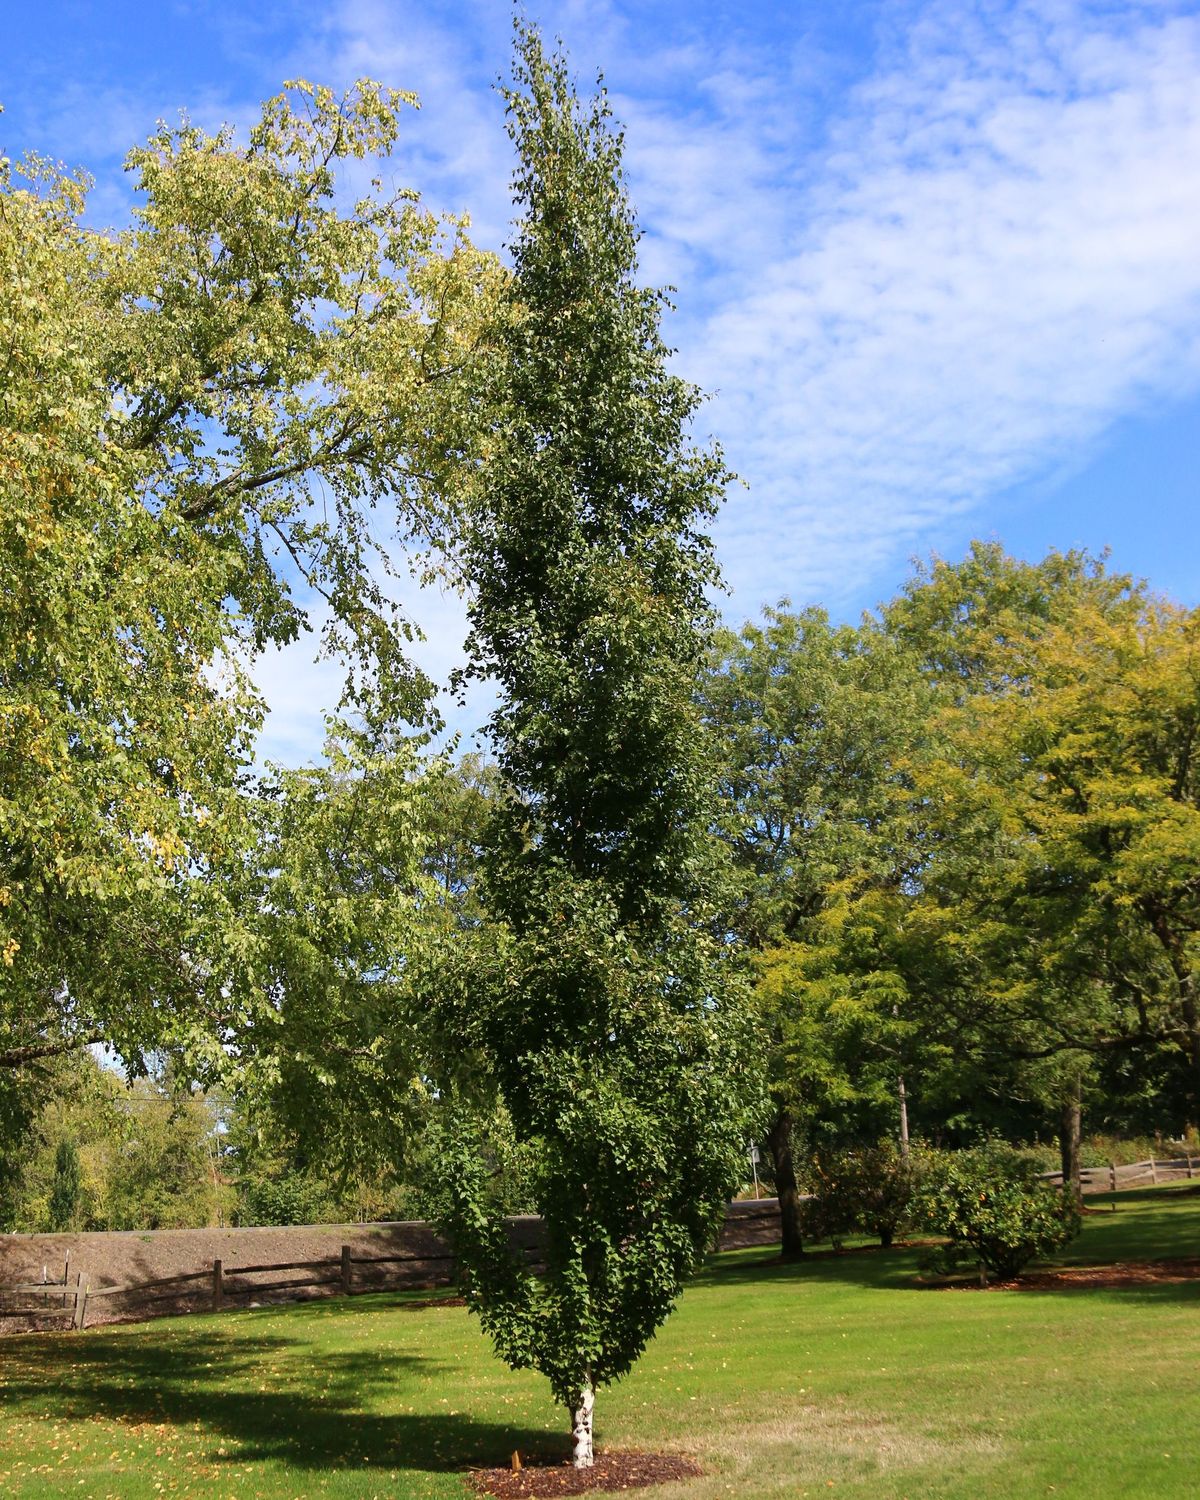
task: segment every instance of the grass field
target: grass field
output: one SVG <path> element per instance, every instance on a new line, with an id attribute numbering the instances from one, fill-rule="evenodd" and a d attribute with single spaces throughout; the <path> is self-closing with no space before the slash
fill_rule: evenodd
<path id="1" fill-rule="evenodd" d="M 812 1257 L 798 1267 L 765 1264 L 762 1249 L 716 1257 L 629 1379 L 598 1397 L 598 1441 L 602 1445 L 677 1449 L 699 1457 L 708 1477 L 652 1492 L 661 1497 L 830 1496 L 878 1500 L 1000 1500 L 1039 1496 L 1085 1500 L 1190 1500 L 1200 1491 L 1193 1425 L 1200 1410 L 1200 1282 L 1048 1291 L 929 1291 L 913 1287 L 916 1251 L 901 1250 Z M 503 1462 L 512 1450 L 565 1450 L 562 1419 L 537 1376 L 510 1374 L 498 1363 L 461 1306 L 420 1306 L 412 1296 L 386 1295 L 0 1342 L 0 1492 L 7 1497 L 307 1497 L 462 1496 L 466 1466 Z M 1200 1195 L 1171 1189 L 1123 1195 L 1118 1213 L 1089 1215 L 1083 1237 L 1062 1258 L 1076 1264 L 1200 1254 Z"/>

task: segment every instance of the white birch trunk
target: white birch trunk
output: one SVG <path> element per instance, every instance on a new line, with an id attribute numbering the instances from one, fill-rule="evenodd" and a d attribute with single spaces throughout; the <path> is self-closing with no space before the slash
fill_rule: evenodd
<path id="1" fill-rule="evenodd" d="M 594 1390 L 590 1385 L 583 1388 L 579 1394 L 572 1415 L 573 1463 L 575 1468 L 586 1468 L 594 1466 L 593 1438 L 593 1422 Z"/>

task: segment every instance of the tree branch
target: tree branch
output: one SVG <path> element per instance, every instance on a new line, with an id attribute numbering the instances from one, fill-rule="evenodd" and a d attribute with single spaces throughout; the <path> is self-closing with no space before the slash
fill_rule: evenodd
<path id="1" fill-rule="evenodd" d="M 16 1069 L 34 1061 L 49 1057 L 63 1055 L 104 1041 L 103 1033 L 97 1032 L 82 1037 L 70 1038 L 60 1038 L 56 1040 L 5 1049 L 0 1049 L 0 1068 Z"/>

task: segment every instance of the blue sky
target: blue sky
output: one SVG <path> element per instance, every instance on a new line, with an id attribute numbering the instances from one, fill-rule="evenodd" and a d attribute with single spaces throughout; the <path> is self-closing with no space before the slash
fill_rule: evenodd
<path id="1" fill-rule="evenodd" d="M 1200 5 L 1161 3 L 936 3 L 636 3 L 629 0 L 548 0 L 528 13 L 564 39 L 584 83 L 602 67 L 626 130 L 630 187 L 642 221 L 645 279 L 678 287 L 670 333 L 680 369 L 712 393 L 700 426 L 718 436 L 747 487 L 733 490 L 716 532 L 736 621 L 783 595 L 851 616 L 896 591 L 914 554 L 958 555 L 976 534 L 1032 556 L 1055 546 L 1112 547 L 1115 562 L 1189 604 L 1200 602 L 1197 512 L 1200 422 Z M 202 125 L 246 121 L 287 76 L 306 76 L 339 89 L 363 73 L 421 94 L 391 171 L 441 209 L 471 212 L 478 240 L 498 245 L 507 231 L 509 155 L 493 81 L 507 66 L 511 11 L 504 4 L 359 0 L 243 6 L 229 3 L 85 4 L 46 0 L 10 21 L 0 65 L 0 145 L 11 154 L 36 146 L 96 175 L 93 218 L 120 223 L 128 205 L 119 159 L 132 142 L 185 106 Z M 263 666 L 262 682 L 275 707 L 267 748 L 286 757 L 312 754 L 335 678 L 301 649 Z M 441 673 L 457 651 L 461 614 L 454 600 L 427 600 L 428 665 Z"/>

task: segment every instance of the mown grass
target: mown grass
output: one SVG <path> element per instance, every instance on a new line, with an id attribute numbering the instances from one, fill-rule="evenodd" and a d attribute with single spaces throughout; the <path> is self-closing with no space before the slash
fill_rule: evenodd
<path id="1" fill-rule="evenodd" d="M 717 1500 L 726 1496 L 833 1496 L 877 1500 L 1014 1500 L 1019 1496 L 1190 1500 L 1197 1492 L 1191 1432 L 1200 1391 L 1196 1346 L 1200 1283 L 1057 1291 L 928 1291 L 914 1287 L 915 1250 L 813 1256 L 795 1267 L 769 1263 L 760 1249 L 715 1258 L 629 1380 L 600 1395 L 600 1444 L 681 1450 L 700 1457 L 708 1477 L 657 1491 L 663 1500 Z M 506 1372 L 460 1306 L 420 1306 L 412 1296 L 371 1297 L 0 1342 L 0 1494 L 17 1497 L 281 1497 L 462 1496 L 465 1467 L 505 1461 L 513 1449 L 563 1451 L 562 1420 L 539 1377 Z M 1083 1239 L 1063 1257 L 1076 1264 L 1191 1255 L 1200 1252 L 1200 1195 L 1164 1190 L 1122 1195 L 1118 1212 L 1089 1215 Z"/>

